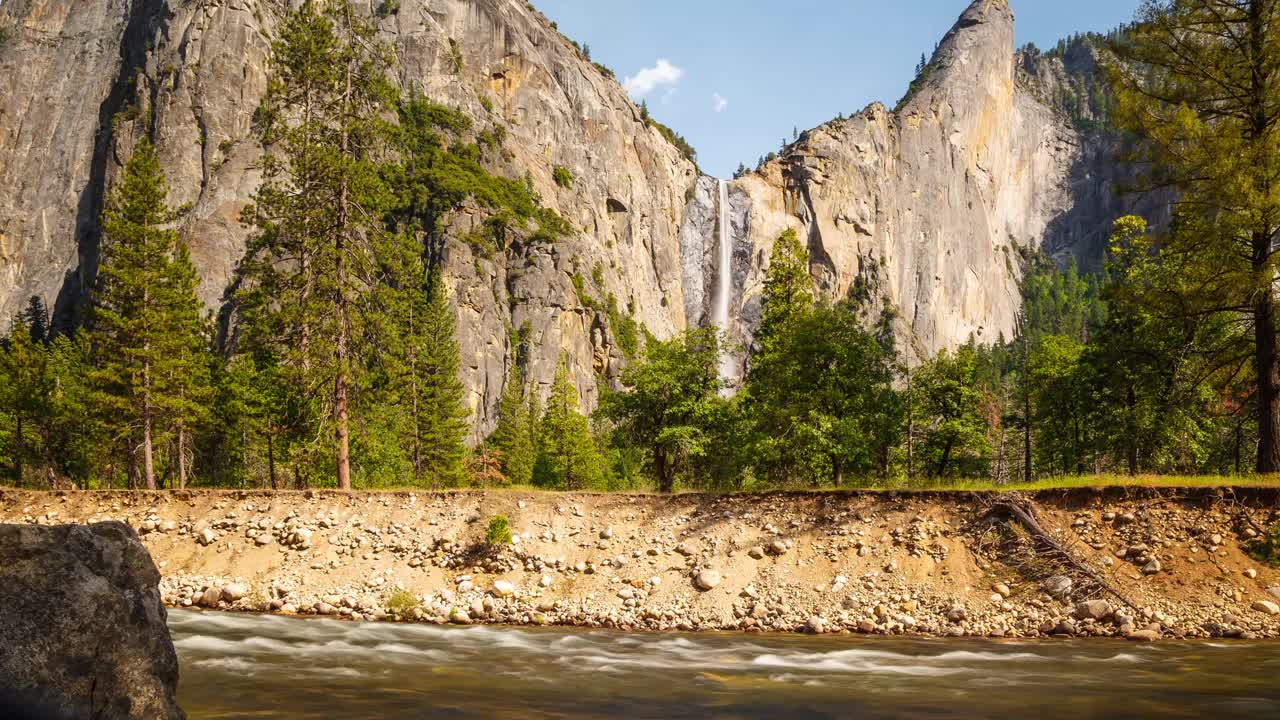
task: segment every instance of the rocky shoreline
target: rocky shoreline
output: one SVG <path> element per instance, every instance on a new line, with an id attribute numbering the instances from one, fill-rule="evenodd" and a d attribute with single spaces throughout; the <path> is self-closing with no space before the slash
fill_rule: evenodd
<path id="1" fill-rule="evenodd" d="M 135 526 L 162 571 L 161 596 L 167 606 L 321 616 L 367 621 L 603 627 L 627 630 L 847 633 L 961 637 L 1123 637 L 1140 642 L 1171 638 L 1280 638 L 1280 572 L 1249 557 L 1244 546 L 1277 521 L 1276 491 L 1244 488 L 1205 490 L 1127 489 L 1042 492 L 1020 498 L 1084 570 L 1034 553 L 1023 530 L 991 518 L 995 495 L 955 493 L 811 493 L 719 496 L 575 495 L 507 492 L 309 494 L 244 492 L 0 494 L 0 521 L 49 524 L 117 519 Z M 510 519 L 514 543 L 496 550 L 481 543 L 487 519 L 500 513 Z"/>

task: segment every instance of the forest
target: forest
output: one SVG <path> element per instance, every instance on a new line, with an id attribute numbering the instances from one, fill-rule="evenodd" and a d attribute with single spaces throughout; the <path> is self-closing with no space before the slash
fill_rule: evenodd
<path id="1" fill-rule="evenodd" d="M 601 407 L 587 417 L 563 362 L 549 393 L 539 394 L 526 381 L 520 329 L 512 329 L 512 356 L 494 433 L 471 448 L 453 309 L 442 269 L 447 242 L 466 242 L 483 254 L 511 253 L 573 232 L 566 221 L 544 206 L 529 181 L 492 175 L 486 162 L 501 151 L 505 133 L 388 82 L 391 53 L 351 5 L 304 3 L 286 17 L 275 44 L 269 94 L 255 115 L 255 137 L 265 149 L 260 186 L 243 218 L 255 229 L 224 311 L 212 317 L 197 297 L 198 281 L 154 147 L 139 137 L 101 218 L 103 245 L 92 298 L 78 327 L 53 329 L 42 299 L 33 297 L 0 346 L 0 476 L 13 486 L 46 488 L 329 487 L 534 487 L 576 490 L 748 490 L 823 487 L 923 487 L 966 478 L 998 484 L 1100 474 L 1269 474 L 1280 470 L 1280 356 L 1276 355 L 1275 247 L 1280 201 L 1270 187 L 1279 174 L 1280 50 L 1275 39 L 1229 46 L 1198 41 L 1185 28 L 1233 21 L 1172 12 L 1103 38 L 1115 60 L 1105 71 L 1106 122 L 1125 137 L 1126 159 L 1152 169 L 1131 191 L 1176 187 L 1173 221 L 1158 227 L 1131 215 L 1116 220 L 1099 270 L 1081 273 L 1074 261 L 1020 248 L 1023 308 L 1014 337 L 979 338 L 930 358 L 917 357 L 892 307 L 869 285 L 842 299 L 820 297 L 811 279 L 808 250 L 793 230 L 777 238 L 767 269 L 761 321 L 749 348 L 742 386 L 728 394 L 716 368 L 726 340 L 712 327 L 660 340 L 622 318 L 611 298 L 614 333 L 634 356 L 616 388 L 601 379 Z M 468 202 L 488 211 L 481 229 L 451 238 L 447 218 Z M 572 173 L 556 167 L 556 183 L 573 184 Z"/>

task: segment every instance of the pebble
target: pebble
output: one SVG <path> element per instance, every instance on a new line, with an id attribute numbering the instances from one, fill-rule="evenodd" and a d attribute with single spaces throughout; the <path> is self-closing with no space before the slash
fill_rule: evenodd
<path id="1" fill-rule="evenodd" d="M 701 590 L 708 591 L 719 585 L 722 581 L 722 577 L 718 571 L 709 569 L 703 569 L 696 574 L 695 581 L 695 585 Z"/>
<path id="2" fill-rule="evenodd" d="M 493 593 L 499 597 L 509 597 L 515 593 L 515 587 L 511 582 L 503 580 L 498 580 L 493 583 Z"/>

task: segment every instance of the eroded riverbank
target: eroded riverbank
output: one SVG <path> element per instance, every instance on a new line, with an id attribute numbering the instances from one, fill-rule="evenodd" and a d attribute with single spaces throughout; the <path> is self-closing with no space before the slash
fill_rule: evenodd
<path id="1" fill-rule="evenodd" d="M 1280 573 L 1249 558 L 1242 546 L 1278 520 L 1275 489 L 1195 490 L 1129 489 L 1040 492 L 1023 498 L 1042 526 L 1082 564 L 1076 569 L 1038 550 L 1021 527 L 989 514 L 995 495 L 976 493 L 814 493 L 718 496 L 591 495 L 502 492 L 428 493 L 331 493 L 196 492 L 180 493 L 0 493 L 0 521 L 54 523 L 120 519 L 138 528 L 163 574 L 162 592 L 169 606 L 329 615 L 361 620 L 411 620 L 424 623 L 558 625 L 654 630 L 715 630 L 835 632 L 993 637 L 1126 636 L 1134 639 L 1280 636 Z M 487 520 L 498 513 L 507 516 L 519 541 L 495 554 L 480 547 Z"/>
<path id="2" fill-rule="evenodd" d="M 353 718 L 361 717 L 538 718 L 985 718 L 1260 718 L 1280 714 L 1280 653 L 1274 643 L 1178 642 L 1138 645 L 1123 642 L 940 640 L 873 637 L 717 634 L 628 634 L 615 631 L 400 625 L 175 610 L 169 616 L 182 667 L 179 698 L 193 720 L 222 717 Z"/>

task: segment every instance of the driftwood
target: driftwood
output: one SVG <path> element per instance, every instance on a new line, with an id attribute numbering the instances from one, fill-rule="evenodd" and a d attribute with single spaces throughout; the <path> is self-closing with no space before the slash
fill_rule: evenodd
<path id="1" fill-rule="evenodd" d="M 1037 560 L 1046 560 L 1065 569 L 1085 582 L 1081 585 L 1090 586 L 1097 594 L 1105 593 L 1114 597 L 1127 606 L 1136 610 L 1137 606 L 1121 593 L 1097 572 L 1080 560 L 1038 522 L 1030 505 L 1013 498 L 1001 498 L 989 507 L 984 516 L 990 520 L 1014 520 L 1031 536 L 1033 548 Z M 1025 570 L 1031 563 L 1022 563 Z"/>

